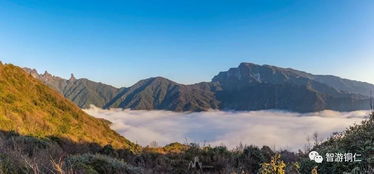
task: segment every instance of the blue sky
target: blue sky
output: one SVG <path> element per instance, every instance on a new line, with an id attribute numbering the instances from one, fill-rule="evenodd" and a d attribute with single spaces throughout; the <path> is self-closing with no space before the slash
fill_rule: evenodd
<path id="1" fill-rule="evenodd" d="M 370 0 L 297 0 L 293 1 L 285 0 L 228 1 L 192 0 L 180 1 L 176 0 L 164 1 L 147 0 L 127 1 L 82 1 L 68 0 L 60 1 L 50 0 L 42 1 L 38 0 L 8 1 L 0 0 L 0 61 L 35 68 L 39 71 L 47 71 L 56 75 L 68 78 L 72 72 L 79 78 L 83 77 L 117 86 L 128 86 L 143 78 L 158 76 L 163 76 L 180 83 L 192 83 L 210 80 L 214 75 L 229 68 L 238 66 L 240 62 L 250 62 L 260 64 L 269 64 L 284 67 L 289 67 L 317 74 L 332 74 L 347 78 L 374 83 L 374 1 Z"/>

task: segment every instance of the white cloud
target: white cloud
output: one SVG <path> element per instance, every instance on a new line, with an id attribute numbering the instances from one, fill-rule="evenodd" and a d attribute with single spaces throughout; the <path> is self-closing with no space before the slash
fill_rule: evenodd
<path id="1" fill-rule="evenodd" d="M 358 123 L 368 115 L 368 111 L 340 112 L 326 110 L 321 112 L 303 114 L 269 110 L 265 111 L 237 112 L 229 112 L 217 111 L 184 113 L 167 111 L 144 111 L 113 109 L 109 110 L 104 110 L 93 107 L 84 111 L 93 116 L 106 119 L 113 123 L 112 128 L 116 131 L 130 140 L 138 143 L 142 145 L 147 145 L 153 141 L 157 141 L 159 145 L 165 145 L 173 142 L 190 143 L 195 143 L 217 145 L 223 144 L 231 148 L 235 147 L 241 143 L 248 145 L 252 144 L 260 146 L 267 145 L 271 147 L 293 150 L 302 149 L 307 143 L 306 138 L 316 132 L 323 138 L 329 137 L 334 132 L 341 131 L 348 127 L 354 123 Z"/>

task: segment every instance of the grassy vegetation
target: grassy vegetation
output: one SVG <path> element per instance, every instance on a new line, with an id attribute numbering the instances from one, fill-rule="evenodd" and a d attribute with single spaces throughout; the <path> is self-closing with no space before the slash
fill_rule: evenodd
<path id="1" fill-rule="evenodd" d="M 278 161 L 282 162 L 281 171 L 288 170 L 285 165 L 293 163 L 293 159 L 286 155 L 287 158 L 281 158 L 283 152 L 278 155 L 268 147 L 259 148 L 254 146 L 242 147 L 232 151 L 223 146 L 217 147 L 201 147 L 195 144 L 185 145 L 177 143 L 173 143 L 164 147 L 156 148 L 144 148 L 141 153 L 134 153 L 127 149 L 116 149 L 109 145 L 103 147 L 97 144 L 78 144 L 66 139 L 54 137 L 39 138 L 30 136 L 25 136 L 12 132 L 3 132 L 0 132 L 0 173 L 96 173 L 127 173 L 131 174 L 146 173 L 234 173 L 254 173 L 261 170 L 268 171 L 268 168 L 273 166 L 272 157 L 276 156 Z M 200 166 L 193 166 L 194 161 L 200 163 Z M 162 148 L 162 153 L 158 152 Z"/>
<path id="2" fill-rule="evenodd" d="M 57 92 L 51 89 L 25 72 L 21 68 L 11 65 L 0 65 L 0 130 L 9 131 L 15 131 L 23 135 L 28 135 L 38 137 L 54 136 L 66 138 L 76 142 L 94 142 L 103 145 L 110 144 L 117 148 L 129 148 L 135 151 L 140 148 L 110 129 L 107 122 L 93 118 L 82 111 L 74 104 L 63 97 Z"/>
<path id="3" fill-rule="evenodd" d="M 312 150 L 319 152 L 325 158 L 326 153 L 343 153 L 361 154 L 360 162 L 337 162 L 329 163 L 325 162 L 317 166 L 310 161 L 306 157 L 302 162 L 302 167 L 301 171 L 305 172 L 308 171 L 315 167 L 317 171 L 321 173 L 344 173 L 342 172 L 351 173 L 374 173 L 374 113 L 371 113 L 369 119 L 365 120 L 360 124 L 351 126 L 347 130 L 343 132 L 337 133 L 332 136 L 326 141 L 322 143 L 316 145 Z"/>
<path id="4" fill-rule="evenodd" d="M 80 144 L 63 138 L 55 137 L 51 137 L 39 138 L 31 136 L 25 136 L 12 132 L 0 132 L 0 173 L 93 173 L 173 173 L 187 174 L 196 173 L 265 174 L 307 174 L 311 173 L 315 174 L 320 173 L 324 174 L 337 173 L 370 173 L 370 167 L 373 167 L 373 143 L 363 143 L 373 140 L 373 117 L 359 125 L 354 126 L 324 142 L 315 146 L 312 150 L 316 150 L 322 155 L 326 152 L 348 152 L 350 149 L 357 153 L 362 153 L 363 157 L 361 163 L 326 163 L 318 164 L 308 159 L 308 151 L 295 153 L 286 151 L 274 151 L 270 148 L 266 146 L 260 148 L 255 146 L 244 146 L 240 145 L 235 149 L 229 150 L 224 146 L 213 147 L 194 144 L 185 145 L 178 143 L 173 143 L 163 147 L 146 147 L 136 154 L 128 149 L 117 149 L 110 145 L 103 146 L 93 143 Z"/>

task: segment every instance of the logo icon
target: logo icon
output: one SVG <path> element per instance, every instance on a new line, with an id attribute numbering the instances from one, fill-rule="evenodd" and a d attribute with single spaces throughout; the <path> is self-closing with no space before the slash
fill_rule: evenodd
<path id="1" fill-rule="evenodd" d="M 318 154 L 319 153 L 315 151 L 311 151 L 309 154 L 309 156 L 310 160 L 315 161 L 317 163 L 322 163 L 323 159 L 323 157 Z"/>

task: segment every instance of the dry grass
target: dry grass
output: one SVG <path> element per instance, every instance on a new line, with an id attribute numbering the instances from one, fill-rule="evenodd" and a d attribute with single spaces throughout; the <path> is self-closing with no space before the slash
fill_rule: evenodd
<path id="1" fill-rule="evenodd" d="M 110 144 L 117 148 L 130 148 L 138 151 L 139 147 L 118 134 L 111 129 L 106 121 L 100 120 L 90 116 L 85 113 L 73 103 L 66 99 L 57 92 L 38 81 L 18 67 L 11 65 L 0 65 L 0 130 L 9 131 L 13 130 L 24 135 L 30 135 L 38 137 L 54 136 L 66 138 L 76 142 L 94 142 L 103 145 Z"/>

